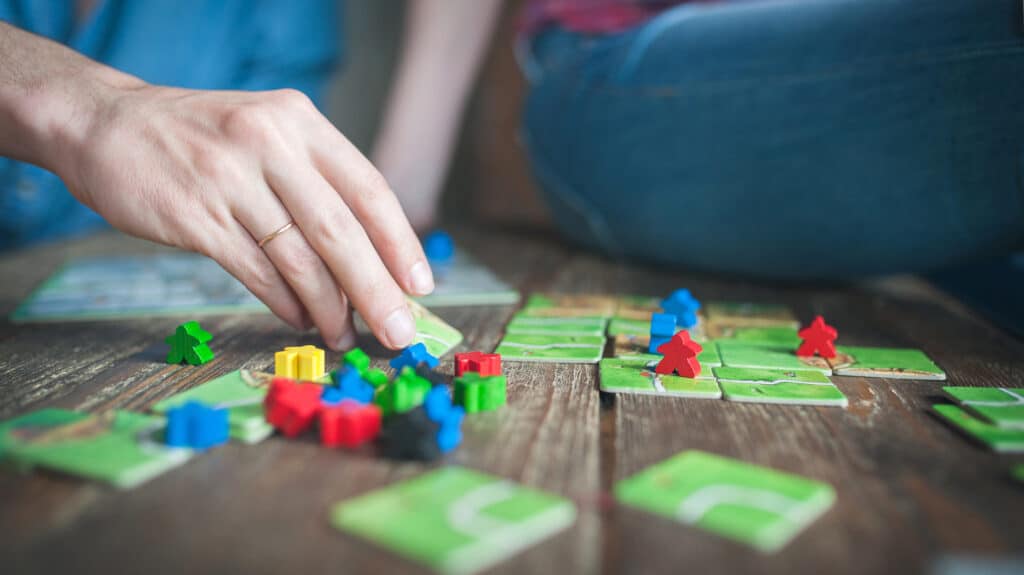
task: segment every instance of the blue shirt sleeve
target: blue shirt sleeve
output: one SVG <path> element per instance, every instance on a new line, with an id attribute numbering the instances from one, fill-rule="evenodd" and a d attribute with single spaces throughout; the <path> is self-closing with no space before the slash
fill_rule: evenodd
<path id="1" fill-rule="evenodd" d="M 340 22 L 343 10 L 337 0 L 308 0 L 283 2 L 276 0 L 263 0 L 251 3 L 250 21 L 247 26 L 247 49 L 240 64 L 234 84 L 238 89 L 253 90 L 266 90 L 288 88 L 300 90 L 321 107 L 325 90 L 341 56 L 341 43 Z"/>

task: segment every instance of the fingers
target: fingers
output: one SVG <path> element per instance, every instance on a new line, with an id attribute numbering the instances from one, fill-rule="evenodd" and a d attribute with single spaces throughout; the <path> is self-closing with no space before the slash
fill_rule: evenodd
<path id="1" fill-rule="evenodd" d="M 408 346 L 415 336 L 415 324 L 407 305 L 403 291 L 385 265 L 363 227 L 338 194 L 316 170 L 287 170 L 286 166 L 295 164 L 295 158 L 283 158 L 278 153 L 266 169 L 265 176 L 312 246 L 330 269 L 333 275 L 376 337 L 387 347 L 397 349 Z M 412 240 L 419 251 L 418 242 L 413 235 Z"/>
<path id="2" fill-rule="evenodd" d="M 227 271 L 246 286 L 253 294 L 267 305 L 271 311 L 295 329 L 304 330 L 310 328 L 311 320 L 306 309 L 267 256 L 257 245 L 240 223 L 234 222 L 235 226 L 216 244 L 221 251 L 210 255 Z"/>
<path id="3" fill-rule="evenodd" d="M 310 245 L 297 225 L 283 232 L 264 244 L 261 251 L 302 303 L 327 345 L 336 350 L 350 348 L 354 343 L 354 333 L 348 300 L 335 281 L 332 274 L 316 251 Z M 269 188 L 250 194 L 234 208 L 236 217 L 253 238 L 263 238 L 279 229 L 293 218 Z"/>
<path id="4" fill-rule="evenodd" d="M 433 276 L 419 241 L 398 200 L 383 177 L 369 161 L 324 118 L 315 129 L 317 134 L 310 152 L 313 163 L 335 192 L 339 194 L 359 222 L 398 284 L 408 293 L 414 295 L 427 295 L 434 290 Z"/>

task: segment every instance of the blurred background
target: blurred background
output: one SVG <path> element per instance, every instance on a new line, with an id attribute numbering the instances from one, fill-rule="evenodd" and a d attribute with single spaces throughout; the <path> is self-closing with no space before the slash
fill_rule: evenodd
<path id="1" fill-rule="evenodd" d="M 539 198 L 517 136 L 522 100 L 525 93 L 524 79 L 515 60 L 513 48 L 516 17 L 523 1 L 504 2 L 503 12 L 465 116 L 456 153 L 444 189 L 442 221 L 456 221 L 466 217 L 503 224 L 547 228 L 549 221 L 545 207 Z M 344 56 L 332 82 L 324 111 L 339 129 L 367 155 L 372 147 L 401 43 L 406 0 L 347 1 L 339 26 L 345 39 Z M 486 195 L 473 192 L 486 189 Z"/>

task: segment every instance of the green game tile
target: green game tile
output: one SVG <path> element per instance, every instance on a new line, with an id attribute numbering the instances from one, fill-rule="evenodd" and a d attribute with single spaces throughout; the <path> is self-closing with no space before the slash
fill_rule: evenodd
<path id="1" fill-rule="evenodd" d="M 616 499 L 625 505 L 643 510 L 741 542 L 765 552 L 776 552 L 828 510 L 835 500 L 835 492 L 828 484 L 709 453 L 694 450 L 683 452 L 650 467 L 616 484 L 614 490 Z"/>
<path id="2" fill-rule="evenodd" d="M 959 406 L 946 404 L 933 405 L 934 410 L 944 420 L 958 430 L 994 451 L 1004 453 L 1024 453 L 1024 431 L 1000 428 L 986 422 L 969 414 Z"/>

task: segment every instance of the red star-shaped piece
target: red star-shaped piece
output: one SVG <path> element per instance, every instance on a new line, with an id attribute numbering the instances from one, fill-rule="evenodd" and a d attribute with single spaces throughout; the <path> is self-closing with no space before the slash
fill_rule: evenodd
<path id="1" fill-rule="evenodd" d="M 811 357 L 817 354 L 824 358 L 834 358 L 837 354 L 833 343 L 838 335 L 837 330 L 825 323 L 823 317 L 819 315 L 813 320 L 809 326 L 800 330 L 797 334 L 803 341 L 796 351 L 796 356 Z"/>
<path id="2" fill-rule="evenodd" d="M 454 371 L 455 376 L 460 376 L 468 372 L 473 372 L 478 373 L 483 376 L 490 376 L 501 375 L 501 358 L 500 354 L 490 354 L 476 351 L 455 354 Z"/>
<path id="3" fill-rule="evenodd" d="M 696 357 L 703 349 L 699 343 L 692 341 L 688 332 L 684 330 L 675 334 L 670 340 L 658 347 L 657 351 L 664 356 L 654 369 L 657 374 L 667 375 L 675 373 L 682 377 L 695 378 L 700 374 L 701 366 Z"/>

